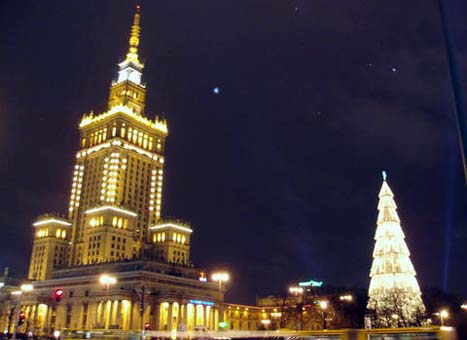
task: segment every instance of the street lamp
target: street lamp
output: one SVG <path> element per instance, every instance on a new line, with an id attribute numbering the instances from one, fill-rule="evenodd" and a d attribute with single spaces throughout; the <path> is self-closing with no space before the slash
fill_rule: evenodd
<path id="1" fill-rule="evenodd" d="M 230 280 L 230 276 L 228 273 L 224 272 L 215 272 L 217 273 L 213 273 L 211 277 L 213 281 L 218 282 L 219 284 L 218 300 L 219 306 L 219 323 L 223 322 L 222 300 L 222 284 Z"/>
<path id="2" fill-rule="evenodd" d="M 12 291 L 11 294 L 18 297 L 17 303 L 16 305 L 15 320 L 13 333 L 11 338 L 12 340 L 16 339 L 17 330 L 20 316 L 21 312 L 21 302 L 23 294 L 33 291 L 33 285 L 31 284 L 24 284 L 20 286 L 20 290 Z"/>
<path id="3" fill-rule="evenodd" d="M 319 306 L 322 311 L 323 319 L 323 330 L 327 328 L 326 325 L 326 311 L 328 307 L 328 301 L 322 300 L 319 301 Z"/>
<path id="4" fill-rule="evenodd" d="M 439 313 L 441 325 L 443 328 L 444 324 L 444 319 L 445 319 L 449 318 L 449 314 L 447 310 L 445 309 L 444 309 L 439 312 Z"/>
<path id="5" fill-rule="evenodd" d="M 290 287 L 289 288 L 289 292 L 294 295 L 296 296 L 300 295 L 304 293 L 304 288 L 296 286 L 292 286 Z"/>
<path id="6" fill-rule="evenodd" d="M 352 302 L 353 300 L 353 296 L 349 294 L 345 294 L 347 295 L 343 295 L 339 296 L 339 300 L 345 302 Z"/>
<path id="7" fill-rule="evenodd" d="M 292 286 L 290 287 L 289 288 L 289 292 L 296 297 L 301 296 L 300 301 L 296 301 L 297 309 L 299 313 L 299 330 L 303 330 L 303 295 L 305 291 L 303 287 L 296 286 Z"/>
<path id="8" fill-rule="evenodd" d="M 353 303 L 354 299 L 353 295 L 349 294 L 344 294 L 339 296 L 341 312 L 341 324 L 340 326 L 342 327 L 347 324 L 347 314 L 349 314 L 349 320 L 348 326 L 349 324 L 352 328 L 354 325 L 354 320 L 353 313 L 348 313 L 347 306 Z"/>
<path id="9" fill-rule="evenodd" d="M 466 311 L 467 311 L 467 303 L 463 304 L 459 307 L 462 309 Z"/>
<path id="10" fill-rule="evenodd" d="M 111 276 L 107 274 L 102 274 L 99 279 L 99 283 L 107 287 L 106 288 L 107 293 L 108 293 L 110 285 L 112 285 L 116 284 L 117 280 L 114 276 Z"/>

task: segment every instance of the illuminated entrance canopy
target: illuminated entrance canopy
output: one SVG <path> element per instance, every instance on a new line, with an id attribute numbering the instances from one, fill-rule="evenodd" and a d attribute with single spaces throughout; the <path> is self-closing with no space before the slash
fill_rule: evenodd
<path id="1" fill-rule="evenodd" d="M 322 287 L 323 285 L 323 281 L 319 281 L 309 280 L 310 281 L 300 282 L 298 285 L 301 287 Z"/>

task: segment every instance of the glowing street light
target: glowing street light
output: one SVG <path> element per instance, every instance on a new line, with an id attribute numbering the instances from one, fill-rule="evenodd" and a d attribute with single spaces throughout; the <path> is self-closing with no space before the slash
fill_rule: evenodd
<path id="1" fill-rule="evenodd" d="M 320 302 L 319 300 L 319 305 L 322 310 L 326 310 L 328 307 L 328 301 L 322 300 Z"/>
<path id="2" fill-rule="evenodd" d="M 107 274 L 102 274 L 99 279 L 99 283 L 105 286 L 106 286 L 106 291 L 108 292 L 110 285 L 112 285 L 116 284 L 117 280 L 114 276 L 111 276 Z"/>
<path id="3" fill-rule="evenodd" d="M 294 296 L 300 295 L 304 293 L 304 288 L 296 286 L 293 286 L 289 287 L 289 292 L 294 295 L 296 295 Z"/>
<path id="4" fill-rule="evenodd" d="M 449 312 L 445 309 L 442 310 L 438 313 L 436 313 L 440 318 L 441 327 L 445 326 L 444 325 L 444 319 L 450 318 L 449 317 Z"/>
<path id="5" fill-rule="evenodd" d="M 289 292 L 296 297 L 301 296 L 300 302 L 296 301 L 298 313 L 299 313 L 300 322 L 299 325 L 299 329 L 302 330 L 303 328 L 303 309 L 304 311 L 303 304 L 303 295 L 305 291 L 306 290 L 302 287 L 298 286 L 293 286 L 289 287 Z"/>
<path id="6" fill-rule="evenodd" d="M 459 307 L 462 309 L 466 311 L 467 311 L 467 303 L 463 304 Z"/>
<path id="7" fill-rule="evenodd" d="M 230 280 L 230 276 L 228 273 L 224 272 L 215 272 L 217 273 L 213 273 L 211 277 L 213 281 L 218 282 L 219 284 L 219 292 L 218 296 L 219 310 L 219 323 L 220 325 L 223 321 L 222 299 L 222 284 L 229 281 Z"/>
<path id="8" fill-rule="evenodd" d="M 20 288 L 22 292 L 29 292 L 33 291 L 33 285 L 31 284 L 22 284 Z"/>
<path id="9" fill-rule="evenodd" d="M 345 294 L 347 295 L 343 295 L 339 296 L 339 300 L 345 302 L 352 302 L 353 300 L 353 296 L 349 294 Z"/>
<path id="10" fill-rule="evenodd" d="M 329 304 L 328 301 L 324 300 L 320 300 L 318 304 L 319 304 L 320 309 L 322 310 L 323 322 L 323 329 L 326 329 L 326 311 L 328 307 Z"/>
<path id="11" fill-rule="evenodd" d="M 16 314 L 13 333 L 11 339 L 16 339 L 17 329 L 18 331 L 18 325 L 20 317 L 21 311 L 21 299 L 23 294 L 27 293 L 32 292 L 34 288 L 32 284 L 23 284 L 20 286 L 20 290 L 12 291 L 11 294 L 15 296 L 18 296 L 17 303 L 15 308 L 16 310 Z"/>

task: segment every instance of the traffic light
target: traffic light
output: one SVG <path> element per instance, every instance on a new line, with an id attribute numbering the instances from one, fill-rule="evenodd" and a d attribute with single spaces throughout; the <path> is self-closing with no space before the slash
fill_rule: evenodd
<path id="1" fill-rule="evenodd" d="M 145 323 L 144 326 L 144 330 L 146 331 L 150 330 L 150 324 L 149 323 Z"/>
<path id="2" fill-rule="evenodd" d="M 54 291 L 55 300 L 56 302 L 60 302 L 64 294 L 64 290 L 59 288 Z"/>
<path id="3" fill-rule="evenodd" d="M 25 321 L 26 316 L 24 312 L 22 310 L 19 314 L 18 321 L 18 326 L 21 326 Z"/>

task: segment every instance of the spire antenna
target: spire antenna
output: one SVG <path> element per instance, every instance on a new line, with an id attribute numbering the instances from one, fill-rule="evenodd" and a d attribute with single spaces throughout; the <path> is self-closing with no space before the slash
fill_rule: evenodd
<path id="1" fill-rule="evenodd" d="M 387 173 L 384 169 L 382 172 L 382 176 L 384 182 L 385 181 L 387 180 Z"/>
<path id="2" fill-rule="evenodd" d="M 138 56 L 138 50 L 140 34 L 141 30 L 140 23 L 141 9 L 141 5 L 137 4 L 135 8 L 135 13 L 133 23 L 131 30 L 129 42 L 129 49 L 126 57 L 126 61 L 131 61 L 139 65 L 140 64 Z"/>

